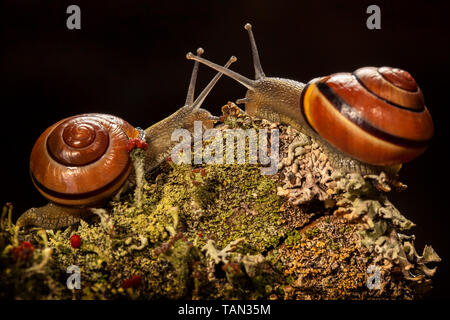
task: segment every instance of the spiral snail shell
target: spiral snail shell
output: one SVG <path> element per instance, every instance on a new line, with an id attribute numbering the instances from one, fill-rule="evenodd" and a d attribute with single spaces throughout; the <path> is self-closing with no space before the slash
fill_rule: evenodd
<path id="1" fill-rule="evenodd" d="M 255 80 L 247 78 L 231 70 L 225 70 L 220 66 L 198 56 L 188 53 L 187 58 L 204 64 L 225 74 L 248 88 L 246 98 L 240 99 L 236 103 L 245 103 L 245 110 L 249 115 L 287 124 L 312 137 L 324 147 L 324 151 L 328 153 L 332 165 L 347 172 L 357 172 L 366 174 L 384 171 L 396 174 L 401 164 L 416 158 L 425 151 L 433 134 L 433 124 L 430 114 L 425 106 L 422 92 L 411 75 L 407 72 L 396 68 L 386 67 L 367 67 L 361 68 L 352 73 L 339 73 L 311 80 L 306 84 L 292 80 L 265 76 L 261 66 L 258 52 L 250 23 L 244 26 L 249 34 L 255 73 Z"/>
<path id="2" fill-rule="evenodd" d="M 30 160 L 30 170 L 32 181 L 41 194 L 51 202 L 45 206 L 37 208 L 31 208 L 22 214 L 15 224 L 20 227 L 33 225 L 49 229 L 61 228 L 77 222 L 83 217 L 90 214 L 90 209 L 100 206 L 123 186 L 129 186 L 135 184 L 129 179 L 132 168 L 129 152 L 130 139 L 146 139 L 141 142 L 148 147 L 143 156 L 144 167 L 141 171 L 148 172 L 155 168 L 168 156 L 173 145 L 171 138 L 173 130 L 183 128 L 190 130 L 194 127 L 194 121 L 201 121 L 207 127 L 218 119 L 206 110 L 200 108 L 205 99 L 222 75 L 219 71 L 194 101 L 194 95 L 198 69 L 198 62 L 193 68 L 185 105 L 169 116 L 144 130 L 139 130 L 120 118 L 111 115 L 95 113 L 77 115 L 61 120 L 44 131 L 38 139 L 32 150 Z M 237 59 L 232 56 L 223 68 L 227 69 Z M 197 54 L 202 55 L 203 49 L 199 48 Z"/>
<path id="3" fill-rule="evenodd" d="M 307 123 L 318 135 L 340 151 L 362 162 L 377 165 L 393 165 L 410 161 L 424 152 L 433 134 L 433 125 L 431 117 L 425 105 L 422 93 L 412 77 L 408 72 L 399 69 L 387 67 L 365 67 L 357 70 L 353 73 L 339 73 L 314 80 L 308 83 L 302 92 L 300 100 L 301 111 Z"/>
<path id="4" fill-rule="evenodd" d="M 62 120 L 51 126 L 41 134 L 33 148 L 30 159 L 30 171 L 33 183 L 42 195 L 53 202 L 64 205 L 91 206 L 108 197 L 118 190 L 129 176 L 131 169 L 131 162 L 126 147 L 129 139 L 139 137 L 139 131 L 122 119 L 111 115 L 93 113 L 73 116 Z"/>

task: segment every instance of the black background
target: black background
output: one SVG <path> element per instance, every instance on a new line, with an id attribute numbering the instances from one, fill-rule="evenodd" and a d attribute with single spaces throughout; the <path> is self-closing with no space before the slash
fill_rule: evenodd
<path id="1" fill-rule="evenodd" d="M 239 58 L 231 68 L 249 77 L 253 75 L 248 37 L 242 25 L 252 22 L 265 74 L 306 82 L 315 77 L 342 71 L 351 71 L 366 65 L 399 67 L 409 71 L 414 77 L 424 93 L 426 104 L 434 119 L 435 136 L 425 155 L 403 166 L 400 179 L 410 187 L 404 192 L 389 196 L 402 213 L 418 225 L 412 230 L 416 237 L 416 247 L 420 254 L 425 244 L 431 244 L 443 260 L 439 265 L 431 298 L 450 298 L 447 287 L 450 283 L 449 270 L 449 216 L 448 129 L 450 53 L 448 10 L 444 7 L 444 1 L 280 1 L 145 1 L 141 0 L 99 1 L 31 1 L 3 0 L 0 19 L 2 43 L 0 99 L 1 111 L 1 203 L 8 201 L 14 203 L 16 216 L 29 207 L 47 203 L 33 187 L 28 174 L 29 155 L 35 141 L 45 128 L 59 120 L 74 114 L 89 112 L 114 113 L 136 126 L 147 127 L 172 113 L 183 104 L 193 63 L 185 59 L 185 54 L 201 45 L 205 50 L 205 57 L 222 65 L 233 54 Z M 223 77 L 205 102 L 204 107 L 217 115 L 224 103 L 244 96 L 246 90 L 234 81 Z M 367 30 L 366 25 L 366 7 L 374 3 L 381 7 L 382 30 Z M 81 30 L 67 30 L 66 25 L 66 7 L 75 3 L 81 7 Z M 215 73 L 201 66 L 197 93 Z"/>

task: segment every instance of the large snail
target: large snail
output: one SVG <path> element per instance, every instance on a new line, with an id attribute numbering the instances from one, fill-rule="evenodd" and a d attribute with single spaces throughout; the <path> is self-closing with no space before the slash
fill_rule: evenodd
<path id="1" fill-rule="evenodd" d="M 249 115 L 288 124 L 313 138 L 323 146 L 329 157 L 333 166 L 347 172 L 359 172 L 365 174 L 383 171 L 394 175 L 400 168 L 401 164 L 410 161 L 424 152 L 433 134 L 433 124 L 432 119 L 425 105 L 422 93 L 412 76 L 407 72 L 396 68 L 384 67 L 379 68 L 367 67 L 359 69 L 352 73 L 339 73 L 314 79 L 306 84 L 292 80 L 265 76 L 261 66 L 258 52 L 250 23 L 244 26 L 249 33 L 255 72 L 255 80 L 249 79 L 231 70 L 226 70 L 220 66 L 189 52 L 187 58 L 204 64 L 230 77 L 245 86 L 248 90 L 245 98 L 238 100 L 237 103 L 245 103 L 245 110 Z"/>
<path id="2" fill-rule="evenodd" d="M 50 200 L 50 203 L 42 207 L 29 209 L 19 217 L 17 223 L 19 227 L 33 225 L 49 229 L 53 229 L 71 225 L 90 213 L 89 209 L 101 206 L 127 182 L 133 182 L 129 179 L 132 168 L 128 148 L 130 139 L 143 139 L 148 146 L 145 152 L 145 172 L 150 171 L 167 158 L 172 146 L 171 135 L 174 130 L 180 128 L 192 129 L 195 121 L 201 121 L 206 126 L 210 126 L 216 118 L 200 107 L 207 96 L 221 76 L 221 71 L 216 75 L 194 101 L 194 93 L 199 64 L 197 62 L 193 68 L 185 105 L 173 114 L 145 130 L 135 128 L 125 121 L 115 116 L 95 113 L 78 115 L 64 119 L 49 127 L 38 139 L 33 148 L 30 159 L 30 171 L 33 183 L 44 197 Z M 237 59 L 232 56 L 223 68 L 227 68 Z M 204 52 L 200 47 L 197 51 L 199 56 Z"/>

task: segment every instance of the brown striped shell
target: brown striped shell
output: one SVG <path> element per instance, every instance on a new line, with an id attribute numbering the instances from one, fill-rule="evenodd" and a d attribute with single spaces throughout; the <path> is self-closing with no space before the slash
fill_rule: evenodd
<path id="1" fill-rule="evenodd" d="M 117 117 L 105 114 L 96 114 L 92 113 L 73 116 L 60 121 L 50 127 L 39 137 L 32 150 L 30 161 L 30 171 L 33 182 L 42 195 L 53 202 L 64 205 L 89 206 L 100 202 L 109 197 L 122 186 L 129 175 L 131 168 L 130 158 L 126 148 L 129 138 L 134 138 L 138 136 L 139 132 L 127 122 Z"/>
<path id="2" fill-rule="evenodd" d="M 424 103 L 422 92 L 411 75 L 407 72 L 399 69 L 387 67 L 365 67 L 357 70 L 353 73 L 339 73 L 313 80 L 303 90 L 300 103 L 301 111 L 310 127 L 331 145 L 346 154 L 360 161 L 375 165 L 393 165 L 407 162 L 417 157 L 425 151 L 433 134 L 433 124 L 432 119 Z"/>

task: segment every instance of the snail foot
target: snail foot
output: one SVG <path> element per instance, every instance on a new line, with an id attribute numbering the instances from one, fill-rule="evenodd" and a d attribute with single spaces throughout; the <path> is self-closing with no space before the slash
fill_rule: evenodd
<path id="1" fill-rule="evenodd" d="M 40 227 L 46 229 L 57 229 L 69 226 L 78 222 L 84 217 L 90 214 L 89 210 L 86 208 L 72 208 L 59 205 L 52 203 L 48 203 L 47 205 L 35 208 L 34 207 L 29 209 L 22 214 L 17 221 L 16 226 L 20 227 L 33 226 Z"/>

